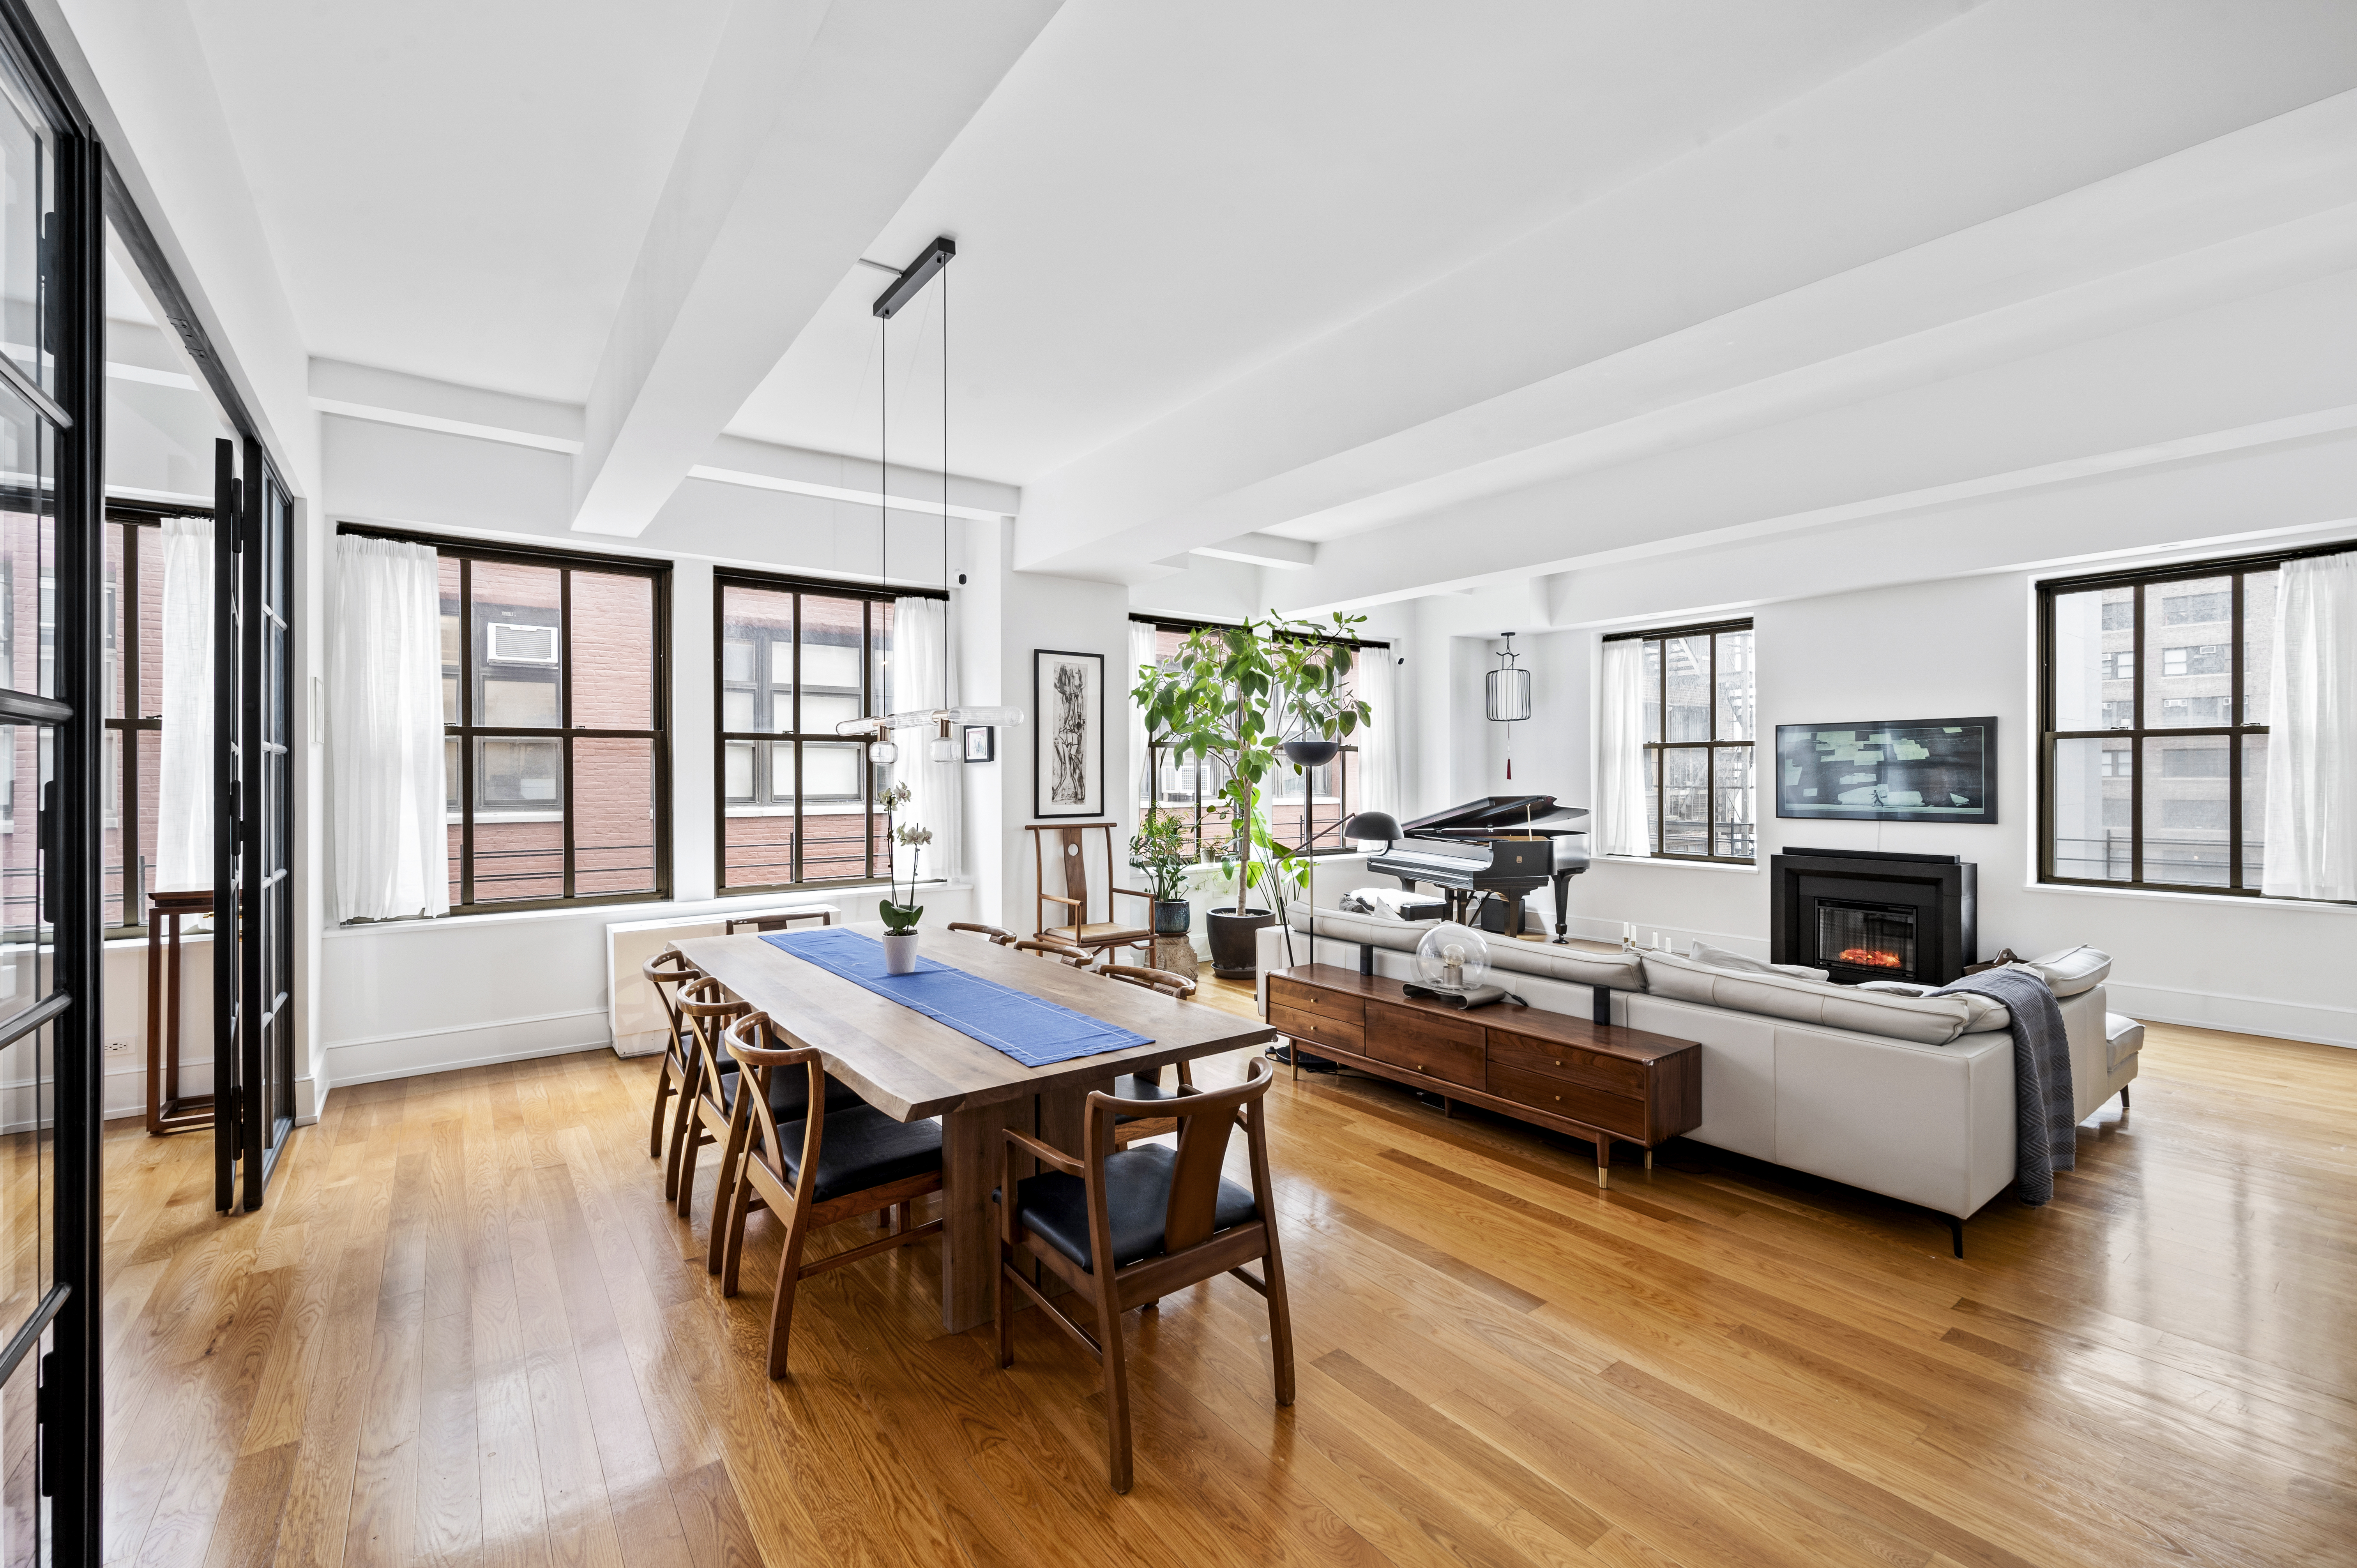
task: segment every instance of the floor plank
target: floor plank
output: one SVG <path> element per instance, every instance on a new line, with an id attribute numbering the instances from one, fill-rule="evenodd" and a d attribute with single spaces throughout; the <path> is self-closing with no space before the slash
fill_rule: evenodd
<path id="1" fill-rule="evenodd" d="M 1034 1311 L 1017 1317 L 1016 1367 L 995 1367 L 992 1328 L 942 1337 L 931 1243 L 812 1279 L 800 1293 L 791 1379 L 771 1384 L 761 1366 L 778 1235 L 766 1214 L 750 1222 L 742 1294 L 725 1300 L 704 1268 L 713 1161 L 684 1223 L 671 1214 L 643 1140 L 653 1065 L 588 1053 L 338 1090 L 319 1125 L 296 1132 L 261 1214 L 213 1215 L 209 1144 L 116 1125 L 106 1139 L 108 1562 L 126 1563 L 628 1564 L 1258 1563 L 1679 1568 L 1758 1563 L 1979 1568 L 2147 1563 L 2347 1563 L 2357 1559 L 2357 1052 L 2152 1025 L 2132 1114 L 2110 1104 L 2080 1131 L 2080 1163 L 2042 1210 L 2001 1198 L 1972 1220 L 1962 1262 L 1937 1224 L 1901 1204 L 1684 1143 L 1599 1192 L 1587 1146 L 1351 1074 L 1283 1075 L 1271 1093 L 1271 1148 L 1295 1310 L 1300 1402 L 1274 1407 L 1265 1307 L 1232 1281 L 1197 1285 L 1130 1319 L 1137 1486 L 1124 1498 L 1103 1487 L 1103 1399 L 1093 1367 Z M 1249 1012 L 1250 989 L 1211 983 L 1210 1004 Z M 1243 1056 L 1201 1064 L 1199 1082 L 1233 1081 Z M 820 1236 L 814 1254 L 860 1242 L 856 1225 Z"/>

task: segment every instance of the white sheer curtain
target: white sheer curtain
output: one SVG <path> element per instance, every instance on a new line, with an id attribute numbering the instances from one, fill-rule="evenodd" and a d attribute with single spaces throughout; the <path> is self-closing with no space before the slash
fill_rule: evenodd
<path id="1" fill-rule="evenodd" d="M 1132 780 L 1131 803 L 1136 817 L 1143 817 L 1146 803 L 1151 800 L 1155 781 L 1148 776 L 1147 733 L 1143 711 L 1127 694 L 1137 685 L 1140 666 L 1157 663 L 1157 630 L 1153 624 L 1134 620 L 1129 623 L 1129 660 L 1120 674 L 1118 687 L 1121 700 L 1127 703 L 1130 757 L 1129 775 Z"/>
<path id="2" fill-rule="evenodd" d="M 163 521 L 161 740 L 158 770 L 157 861 L 150 891 L 209 889 L 214 882 L 212 820 L 214 670 L 214 523 L 209 517 L 169 518 Z"/>
<path id="3" fill-rule="evenodd" d="M 930 750 L 938 732 L 931 727 L 894 732 L 899 752 L 895 777 L 910 787 L 912 798 L 899 820 L 917 822 L 931 831 L 933 838 L 917 868 L 929 875 L 949 877 L 959 870 L 963 737 L 952 726 L 956 756 L 947 763 L 932 761 Z M 895 602 L 887 712 L 954 705 L 954 695 L 943 683 L 948 650 L 945 600 L 905 596 Z M 910 852 L 895 848 L 897 871 L 905 876 L 910 871 Z"/>
<path id="4" fill-rule="evenodd" d="M 1602 642 L 1596 728 L 1597 800 L 1590 847 L 1598 854 L 1648 855 L 1652 852 L 1648 822 L 1643 693 L 1645 677 L 1644 643 L 1639 639 Z"/>
<path id="5" fill-rule="evenodd" d="M 1353 738 L 1359 748 L 1359 797 L 1353 810 L 1397 813 L 1401 805 L 1399 708 L 1396 699 L 1396 656 L 1390 649 L 1371 647 L 1359 650 L 1354 676 L 1355 693 L 1372 710 L 1366 727 Z"/>
<path id="6" fill-rule="evenodd" d="M 336 908 L 341 919 L 438 916 L 449 912 L 440 598 L 436 553 L 427 546 L 347 535 L 339 537 L 330 636 L 330 748 Z"/>
<path id="7" fill-rule="evenodd" d="M 2263 890 L 2266 895 L 2341 901 L 2357 900 L 2357 553 L 2287 561 L 2281 569 L 2276 635 L 2270 670 Z"/>

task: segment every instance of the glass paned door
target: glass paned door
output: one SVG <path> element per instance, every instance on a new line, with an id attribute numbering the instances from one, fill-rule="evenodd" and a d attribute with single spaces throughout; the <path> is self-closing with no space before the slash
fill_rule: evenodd
<path id="1" fill-rule="evenodd" d="M 248 437 L 240 449 L 226 439 L 216 445 L 215 795 L 226 822 L 215 841 L 215 929 L 237 939 L 214 940 L 216 1208 L 258 1209 L 294 1118 L 288 717 L 292 503 L 258 442 Z"/>

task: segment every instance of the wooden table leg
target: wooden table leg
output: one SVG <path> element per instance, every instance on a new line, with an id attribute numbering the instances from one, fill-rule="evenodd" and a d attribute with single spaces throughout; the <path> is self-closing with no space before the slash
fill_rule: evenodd
<path id="1" fill-rule="evenodd" d="M 954 1110 L 943 1117 L 943 1188 L 942 1199 L 942 1309 L 943 1327 L 957 1334 L 992 1318 L 993 1287 L 998 1255 L 996 1210 L 989 1196 L 1000 1179 L 1004 1129 L 1011 1127 L 1028 1133 L 1036 1128 L 1037 1097 L 1025 1095 L 980 1106 Z"/>

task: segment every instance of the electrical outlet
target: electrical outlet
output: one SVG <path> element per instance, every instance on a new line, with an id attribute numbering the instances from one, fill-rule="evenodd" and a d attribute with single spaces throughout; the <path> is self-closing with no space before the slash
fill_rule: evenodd
<path id="1" fill-rule="evenodd" d="M 110 1057 L 128 1054 L 133 1049 L 133 1042 L 127 1039 L 118 1039 L 108 1042 L 105 1047 L 105 1054 Z"/>

